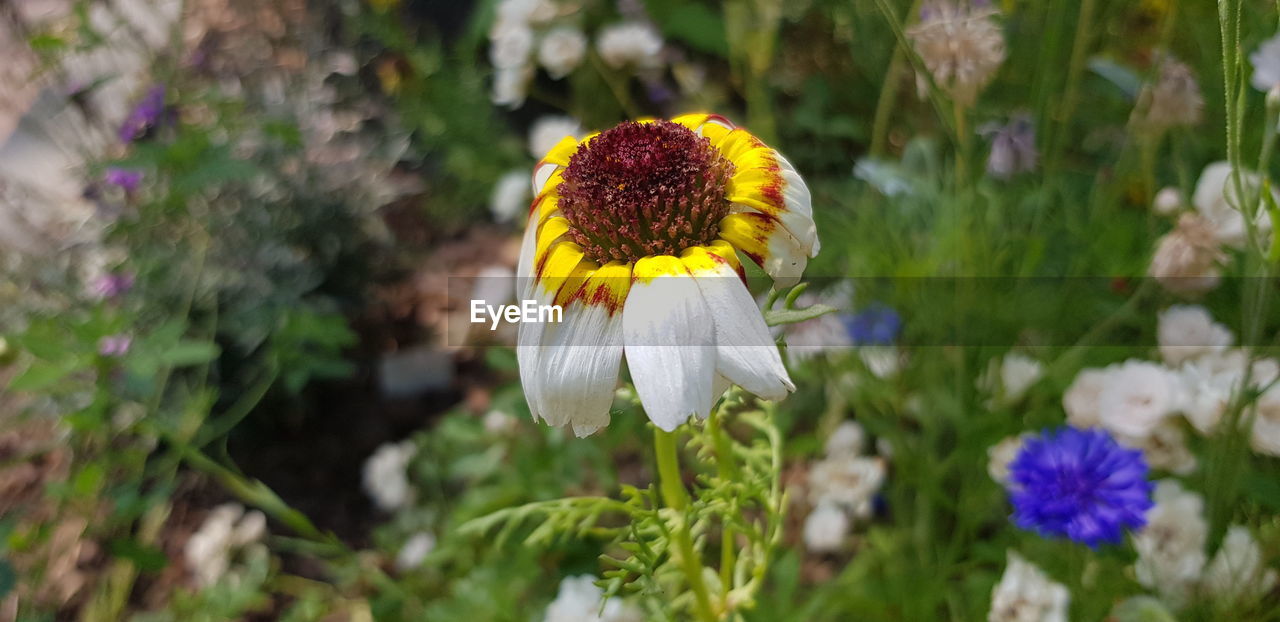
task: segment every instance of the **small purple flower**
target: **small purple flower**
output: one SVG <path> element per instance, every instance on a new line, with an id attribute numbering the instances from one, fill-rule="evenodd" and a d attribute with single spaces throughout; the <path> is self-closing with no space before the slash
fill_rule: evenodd
<path id="1" fill-rule="evenodd" d="M 1030 116 L 1026 114 L 1016 114 L 1005 126 L 993 123 L 984 125 L 979 131 L 991 141 L 991 149 L 986 168 L 988 174 L 997 179 L 1008 179 L 1021 172 L 1033 171 L 1037 167 L 1038 153 L 1035 143 L 1035 128 Z"/>
<path id="2" fill-rule="evenodd" d="M 132 337 L 126 334 L 121 334 L 104 337 L 99 341 L 99 354 L 105 357 L 117 357 L 125 355 L 129 351 L 132 341 Z"/>
<path id="3" fill-rule="evenodd" d="M 114 167 L 110 167 L 105 170 L 103 179 L 105 183 L 116 186 L 129 193 L 135 192 L 138 188 L 143 178 L 143 172 L 136 170 Z"/>
<path id="4" fill-rule="evenodd" d="M 130 143 L 143 135 L 146 131 L 157 123 L 164 111 L 165 95 L 166 91 L 164 85 L 155 85 L 140 99 L 122 125 L 119 131 L 119 139 L 125 143 Z"/>
<path id="5" fill-rule="evenodd" d="M 99 276 L 90 286 L 92 293 L 103 298 L 110 299 L 118 297 L 128 292 L 132 287 L 134 283 L 134 275 L 127 273 L 111 273 Z"/>
<path id="6" fill-rule="evenodd" d="M 847 329 L 855 345 L 887 345 L 892 343 L 899 334 L 901 327 L 901 319 L 897 312 L 884 304 L 874 304 L 845 319 Z"/>
<path id="7" fill-rule="evenodd" d="M 1096 548 L 1100 543 L 1119 543 L 1125 529 L 1137 529 L 1146 524 L 1145 513 L 1154 505 L 1151 496 L 1154 485 L 1147 480 L 1148 468 L 1140 451 L 1123 448 L 1102 429 L 1081 429 L 1065 426 L 1027 439 L 1010 466 L 1009 496 L 1014 508 L 1013 521 L 1020 528 L 1036 532 L 1045 537 L 1062 537 Z"/>

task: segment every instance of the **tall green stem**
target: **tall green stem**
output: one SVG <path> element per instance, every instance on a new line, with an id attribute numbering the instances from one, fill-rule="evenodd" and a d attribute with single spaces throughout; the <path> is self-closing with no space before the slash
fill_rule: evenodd
<path id="1" fill-rule="evenodd" d="M 958 100 L 953 100 L 954 123 L 956 147 L 956 179 L 957 189 L 962 189 L 968 186 L 969 175 L 970 141 L 969 131 L 967 125 L 967 112 L 964 105 Z"/>
<path id="2" fill-rule="evenodd" d="M 1089 36 L 1092 30 L 1092 16 L 1096 0 L 1081 0 L 1077 24 L 1068 71 L 1065 91 L 1060 105 L 1057 109 L 1055 131 L 1050 135 L 1045 170 L 1055 170 L 1058 165 L 1063 147 L 1062 142 L 1067 133 L 1067 127 L 1075 111 L 1079 95 L 1079 89 L 1089 45 Z"/>
<path id="3" fill-rule="evenodd" d="M 887 146 L 888 122 L 896 101 L 900 80 L 900 76 L 904 68 L 906 49 L 900 40 L 895 45 L 881 88 L 874 116 L 870 152 L 871 156 L 883 156 Z M 919 13 L 922 0 L 915 0 L 906 15 L 915 15 Z"/>
<path id="4" fill-rule="evenodd" d="M 695 608 L 698 619 L 707 622 L 713 622 L 718 619 L 713 610 L 708 589 L 702 574 L 703 566 L 693 544 L 688 517 L 689 495 L 681 479 L 675 433 L 655 428 L 654 441 L 660 492 L 665 505 L 679 515 L 678 522 L 672 534 L 673 542 L 688 584 L 695 597 Z"/>
<path id="5" fill-rule="evenodd" d="M 718 477 L 726 481 L 737 481 L 740 475 L 732 449 L 731 445 L 721 425 L 719 409 L 713 409 L 707 421 L 707 432 L 712 438 L 716 457 Z M 722 527 L 720 574 L 721 582 L 726 588 L 732 584 L 733 573 L 736 562 L 736 533 L 731 525 L 725 524 Z"/>

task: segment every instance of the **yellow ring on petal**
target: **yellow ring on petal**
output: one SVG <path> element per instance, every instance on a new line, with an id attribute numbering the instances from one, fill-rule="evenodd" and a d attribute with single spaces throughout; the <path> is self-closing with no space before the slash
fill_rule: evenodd
<path id="1" fill-rule="evenodd" d="M 589 277 L 583 286 L 581 299 L 583 303 L 595 306 L 603 306 L 611 316 L 621 311 L 630 289 L 632 270 L 632 265 L 619 262 L 610 262 L 596 270 Z"/>
<path id="2" fill-rule="evenodd" d="M 633 273 L 633 281 L 647 283 L 658 277 L 665 276 L 680 276 L 687 275 L 688 271 L 679 258 L 669 255 L 659 255 L 642 258 L 636 262 Z"/>

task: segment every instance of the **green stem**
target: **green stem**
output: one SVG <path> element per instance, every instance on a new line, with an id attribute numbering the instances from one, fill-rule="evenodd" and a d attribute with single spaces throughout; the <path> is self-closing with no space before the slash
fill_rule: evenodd
<path id="1" fill-rule="evenodd" d="M 629 119 L 633 120 L 643 116 L 632 100 L 625 77 L 619 82 L 616 74 L 604 66 L 600 58 L 594 53 L 589 55 L 590 63 L 601 77 L 614 96 L 617 102 Z"/>
<path id="2" fill-rule="evenodd" d="M 278 378 L 278 368 L 273 364 L 270 371 L 248 392 L 244 394 L 230 409 L 215 421 L 211 422 L 200 435 L 200 439 L 195 443 L 195 447 L 202 447 L 213 441 L 224 437 L 230 433 L 262 400 Z"/>
<path id="3" fill-rule="evenodd" d="M 689 524 L 688 507 L 691 499 L 681 479 L 675 432 L 667 432 L 655 427 L 654 442 L 660 490 L 664 504 L 680 516 L 672 537 L 688 584 L 695 597 L 695 608 L 699 621 L 714 622 L 719 618 L 713 613 L 709 592 L 702 574 L 703 567 L 693 545 Z"/>
<path id="4" fill-rule="evenodd" d="M 901 73 L 905 62 L 905 48 L 900 40 L 895 45 L 891 58 L 881 89 L 874 115 L 870 155 L 878 157 L 884 155 L 886 149 L 889 120 L 895 104 L 897 97 Z M 914 15 L 919 13 L 921 0 L 915 0 L 907 15 Z"/>
<path id="5" fill-rule="evenodd" d="M 970 138 L 967 126 L 967 112 L 959 100 L 953 100 L 953 106 L 957 161 L 956 172 L 957 189 L 962 189 L 968 186 L 969 172 Z"/>
<path id="6" fill-rule="evenodd" d="M 1065 352 L 1048 365 L 1047 375 L 1052 376 L 1074 368 L 1079 364 L 1078 358 L 1084 354 L 1087 348 L 1093 347 L 1100 338 L 1104 336 L 1117 326 L 1120 322 L 1132 315 L 1142 301 L 1155 290 L 1153 279 L 1142 279 L 1139 286 L 1125 303 L 1093 327 Z"/>
<path id="7" fill-rule="evenodd" d="M 720 423 L 720 413 L 714 408 L 707 421 L 707 431 L 713 440 L 717 463 L 718 476 L 725 481 L 738 481 L 740 475 L 730 442 Z M 732 526 L 726 523 L 722 528 L 720 573 L 721 583 L 728 590 L 732 584 L 734 568 L 736 564 L 736 534 Z"/>
<path id="8" fill-rule="evenodd" d="M 1079 94 L 1079 88 L 1088 51 L 1091 24 L 1095 0 L 1081 0 L 1077 26 L 1070 58 L 1065 92 L 1061 104 L 1057 112 L 1057 126 L 1049 141 L 1045 170 L 1056 170 L 1061 157 L 1063 137 L 1067 135 L 1067 126 L 1074 113 Z"/>

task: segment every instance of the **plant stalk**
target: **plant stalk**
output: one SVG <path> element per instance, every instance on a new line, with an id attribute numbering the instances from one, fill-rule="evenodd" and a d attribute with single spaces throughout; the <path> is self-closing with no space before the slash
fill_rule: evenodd
<path id="1" fill-rule="evenodd" d="M 681 515 L 672 536 L 686 579 L 695 598 L 695 609 L 698 619 L 704 622 L 714 622 L 718 619 L 713 610 L 708 589 L 702 574 L 703 566 L 694 548 L 689 523 L 688 509 L 690 497 L 681 479 L 675 432 L 667 432 L 655 427 L 654 437 L 655 453 L 659 477 L 659 487 L 664 505 Z"/>

